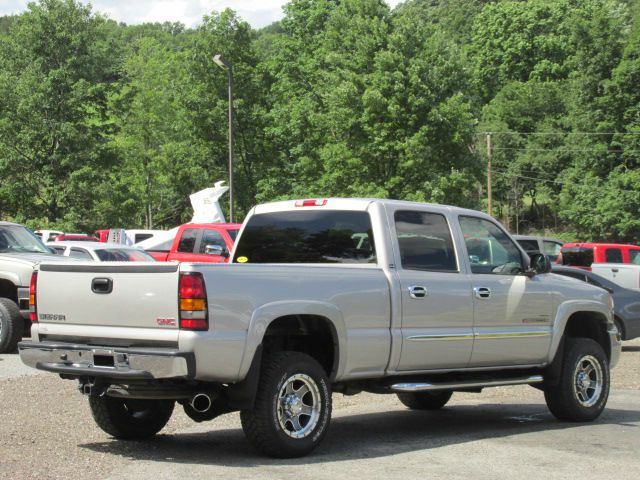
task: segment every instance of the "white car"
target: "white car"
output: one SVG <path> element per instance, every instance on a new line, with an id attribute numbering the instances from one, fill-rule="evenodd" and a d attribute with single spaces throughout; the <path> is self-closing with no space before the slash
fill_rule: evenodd
<path id="1" fill-rule="evenodd" d="M 115 243 L 87 242 L 75 241 L 62 241 L 58 242 L 50 242 L 46 246 L 53 248 L 58 255 L 87 260 L 91 260 L 103 262 L 122 261 L 156 261 L 153 257 L 142 250 L 121 244 Z"/>

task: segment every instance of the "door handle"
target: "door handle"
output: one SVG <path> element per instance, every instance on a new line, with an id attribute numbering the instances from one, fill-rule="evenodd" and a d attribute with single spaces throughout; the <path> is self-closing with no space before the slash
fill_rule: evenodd
<path id="1" fill-rule="evenodd" d="M 108 294 L 112 292 L 113 288 L 113 280 L 110 278 L 94 278 L 91 285 L 92 291 L 97 294 Z"/>
<path id="2" fill-rule="evenodd" d="M 420 299 L 425 298 L 428 294 L 426 287 L 422 286 L 411 286 L 408 288 L 410 297 L 416 299 Z"/>
<path id="3" fill-rule="evenodd" d="M 474 293 L 476 297 L 476 298 L 483 299 L 490 298 L 491 294 L 491 290 L 487 287 L 474 287 Z"/>
<path id="4" fill-rule="evenodd" d="M 612 272 L 617 273 L 619 272 L 619 269 L 617 268 L 612 268 Z"/>

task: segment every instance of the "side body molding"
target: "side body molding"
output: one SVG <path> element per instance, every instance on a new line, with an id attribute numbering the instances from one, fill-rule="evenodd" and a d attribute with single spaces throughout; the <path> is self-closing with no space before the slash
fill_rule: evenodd
<path id="1" fill-rule="evenodd" d="M 347 332 L 342 312 L 334 305 L 324 302 L 304 300 L 293 300 L 291 301 L 280 301 L 264 304 L 254 311 L 248 328 L 245 347 L 239 372 L 238 378 L 243 379 L 247 374 L 256 351 L 261 343 L 269 325 L 275 320 L 284 316 L 299 315 L 313 315 L 328 319 L 332 327 L 332 333 L 336 347 L 336 353 L 334 369 L 331 381 L 341 377 L 344 371 L 346 363 L 346 344 Z"/>

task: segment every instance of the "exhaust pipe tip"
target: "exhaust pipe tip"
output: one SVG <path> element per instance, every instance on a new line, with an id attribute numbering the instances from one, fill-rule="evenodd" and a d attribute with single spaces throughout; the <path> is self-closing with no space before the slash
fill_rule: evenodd
<path id="1" fill-rule="evenodd" d="M 193 410 L 199 413 L 204 413 L 208 411 L 212 406 L 212 400 L 211 396 L 205 393 L 198 393 L 192 397 L 189 403 Z"/>

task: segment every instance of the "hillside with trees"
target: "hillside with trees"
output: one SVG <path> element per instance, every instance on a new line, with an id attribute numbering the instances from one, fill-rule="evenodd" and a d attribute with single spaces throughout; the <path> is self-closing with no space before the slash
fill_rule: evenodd
<path id="1" fill-rule="evenodd" d="M 20 15 L 0 18 L 0 217 L 36 227 L 91 231 L 96 228 L 171 227 L 191 218 L 188 195 L 227 177 L 227 75 L 212 62 L 218 52 L 233 63 L 236 119 L 235 181 L 236 209 L 242 216 L 254 203 L 287 198 L 341 196 L 381 197 L 452 204 L 487 210 L 487 133 L 491 132 L 494 214 L 513 232 L 546 232 L 570 238 L 640 242 L 640 2 L 628 0 L 408 0 L 391 10 L 383 0 L 291 0 L 281 21 L 257 31 L 230 10 L 209 13 L 194 29 L 177 23 L 124 25 L 74 0 L 39 0 Z"/>

